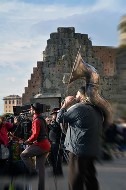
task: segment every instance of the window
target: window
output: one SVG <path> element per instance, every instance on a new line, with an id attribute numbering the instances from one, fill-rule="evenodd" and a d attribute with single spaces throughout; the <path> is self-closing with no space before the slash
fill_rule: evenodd
<path id="1" fill-rule="evenodd" d="M 9 104 L 11 104 L 11 100 L 9 100 Z"/>

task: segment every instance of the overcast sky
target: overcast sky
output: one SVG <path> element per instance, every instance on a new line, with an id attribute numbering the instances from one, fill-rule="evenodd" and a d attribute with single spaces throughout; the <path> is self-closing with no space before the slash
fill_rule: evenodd
<path id="1" fill-rule="evenodd" d="M 4 113 L 3 112 L 3 97 L 14 94 L 21 96 L 24 92 L 24 88 L 28 86 L 28 81 L 30 78 L 33 71 L 33 67 L 37 67 L 37 61 L 42 60 L 42 53 L 46 47 L 47 41 L 50 37 L 50 33 L 57 32 L 57 27 L 75 27 L 75 32 L 84 34 L 88 34 L 92 41 L 93 45 L 114 46 L 118 46 L 119 38 L 117 29 L 121 16 L 126 15 L 126 0 L 0 0 L 0 114 Z"/>

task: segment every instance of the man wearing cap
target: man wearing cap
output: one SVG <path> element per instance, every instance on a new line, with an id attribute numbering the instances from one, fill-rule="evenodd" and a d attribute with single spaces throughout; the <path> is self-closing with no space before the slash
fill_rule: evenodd
<path id="1" fill-rule="evenodd" d="M 33 115 L 32 124 L 32 133 L 30 137 L 23 143 L 30 146 L 24 150 L 21 154 L 21 158 L 30 172 L 30 176 L 34 176 L 37 174 L 37 170 L 38 170 L 39 178 L 38 190 L 44 190 L 45 186 L 45 164 L 46 158 L 50 149 L 50 143 L 48 140 L 48 138 L 46 132 L 46 123 L 44 119 L 41 115 L 41 106 L 43 106 L 39 103 L 35 103 L 31 105 L 30 113 Z M 36 156 L 36 169 L 31 158 L 35 156 Z"/>
<path id="2" fill-rule="evenodd" d="M 60 147 L 62 138 L 62 131 L 60 125 L 56 121 L 57 114 L 59 110 L 59 108 L 54 108 L 51 113 L 51 125 L 49 126 L 50 128 L 49 135 L 49 139 L 51 143 L 51 146 L 50 159 L 53 169 L 53 174 L 57 176 L 59 176 L 63 175 L 61 159 L 60 151 Z"/>
<path id="3" fill-rule="evenodd" d="M 96 175 L 95 163 L 94 163 L 97 158 L 100 154 L 100 138 L 102 127 L 103 122 L 103 118 L 101 113 L 90 101 L 86 94 L 86 90 L 84 86 L 82 86 L 78 91 L 76 95 L 76 97 L 70 96 L 66 97 L 64 102 L 61 107 L 58 114 L 57 115 L 57 121 L 60 123 L 68 123 L 68 127 L 65 140 L 65 147 L 69 152 L 69 171 L 68 176 L 69 190 L 80 190 L 84 189 L 84 185 L 86 188 L 86 190 L 98 190 L 99 186 Z M 75 100 L 78 102 L 73 105 L 72 105 Z"/>

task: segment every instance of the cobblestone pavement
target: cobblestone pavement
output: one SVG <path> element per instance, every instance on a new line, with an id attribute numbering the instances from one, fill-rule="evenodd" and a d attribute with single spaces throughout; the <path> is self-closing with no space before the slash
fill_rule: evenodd
<path id="1" fill-rule="evenodd" d="M 114 160 L 110 161 L 104 161 L 101 163 L 97 163 L 96 166 L 98 174 L 98 178 L 100 185 L 100 190 L 126 190 L 126 157 L 123 157 L 119 158 L 115 158 Z M 50 167 L 46 167 L 46 189 L 44 190 L 68 190 L 67 183 L 67 165 L 65 165 L 64 167 L 63 165 L 64 177 L 56 178 L 53 176 L 52 175 L 52 168 Z M 13 179 L 13 183 L 18 185 L 20 186 L 21 185 L 25 188 L 23 189 L 20 190 L 37 190 L 37 186 L 38 180 L 37 178 L 33 180 L 28 179 L 23 176 L 17 177 L 15 176 Z M 4 190 L 5 184 L 9 184 L 11 181 L 11 177 L 0 176 L 0 190 Z M 24 187 L 28 186 L 27 187 L 27 188 Z"/>

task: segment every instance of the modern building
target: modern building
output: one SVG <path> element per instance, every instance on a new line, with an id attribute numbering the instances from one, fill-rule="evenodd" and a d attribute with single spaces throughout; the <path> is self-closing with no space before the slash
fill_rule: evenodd
<path id="1" fill-rule="evenodd" d="M 12 113 L 13 115 L 13 106 L 21 106 L 22 104 L 22 98 L 18 95 L 10 95 L 8 96 L 7 96 L 3 98 L 4 102 L 4 114 L 8 113 Z"/>

